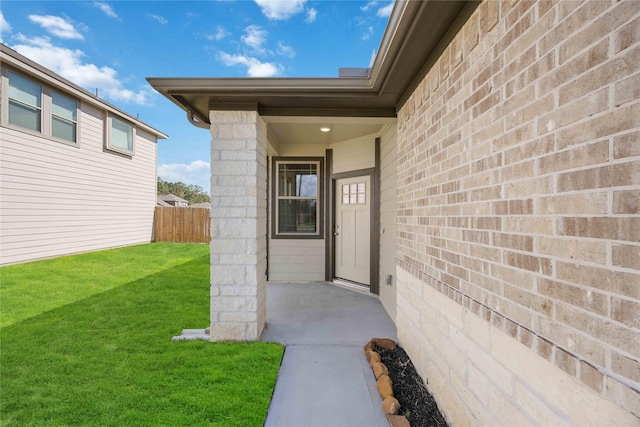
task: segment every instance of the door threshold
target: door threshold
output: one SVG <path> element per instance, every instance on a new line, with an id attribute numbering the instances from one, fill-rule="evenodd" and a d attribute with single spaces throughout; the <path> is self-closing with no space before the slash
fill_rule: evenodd
<path id="1" fill-rule="evenodd" d="M 338 278 L 334 278 L 332 282 L 334 285 L 350 290 L 358 292 L 363 294 L 370 295 L 375 295 L 370 292 L 370 287 L 371 286 Z"/>

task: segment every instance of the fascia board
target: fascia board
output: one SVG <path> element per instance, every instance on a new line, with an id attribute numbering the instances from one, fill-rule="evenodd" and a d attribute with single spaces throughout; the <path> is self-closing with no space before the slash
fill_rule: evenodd
<path id="1" fill-rule="evenodd" d="M 346 91 L 373 92 L 373 88 L 370 79 L 366 78 L 271 78 L 267 79 L 261 78 L 166 78 L 148 77 L 147 80 L 154 88 L 162 93 L 173 94 L 199 94 L 203 95 L 221 93 L 231 94 L 235 92 L 242 93 L 261 93 L 268 94 L 277 93 L 342 92 Z"/>

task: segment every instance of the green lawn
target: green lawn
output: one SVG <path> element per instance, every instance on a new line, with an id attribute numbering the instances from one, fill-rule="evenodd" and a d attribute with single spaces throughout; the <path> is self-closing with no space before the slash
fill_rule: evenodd
<path id="1" fill-rule="evenodd" d="M 170 342 L 170 338 L 184 328 L 205 327 L 209 322 L 209 255 L 207 245 L 155 244 L 144 245 L 0 268 L 0 309 L 4 326 L 0 330 L 0 426 L 53 426 L 76 425 L 113 426 L 259 426 L 263 425 L 283 351 L 280 345 L 261 343 Z"/>

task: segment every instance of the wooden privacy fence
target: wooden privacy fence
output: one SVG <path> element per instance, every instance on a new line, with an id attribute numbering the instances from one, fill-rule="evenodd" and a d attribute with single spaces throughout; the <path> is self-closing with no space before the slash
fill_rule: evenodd
<path id="1" fill-rule="evenodd" d="M 154 241 L 159 242 L 205 243 L 210 243 L 210 210 L 206 208 L 174 207 L 156 207 L 154 218 Z"/>

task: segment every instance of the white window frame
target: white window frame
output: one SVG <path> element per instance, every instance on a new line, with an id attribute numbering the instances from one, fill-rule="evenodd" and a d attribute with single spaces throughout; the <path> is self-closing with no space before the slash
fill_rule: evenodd
<path id="1" fill-rule="evenodd" d="M 324 167 L 324 159 L 320 157 L 301 158 L 297 157 L 274 157 L 272 165 L 272 224 L 272 239 L 323 239 L 323 229 L 324 219 L 323 215 Z M 312 164 L 316 165 L 317 176 L 316 197 L 294 196 L 281 196 L 279 193 L 279 170 L 281 164 L 296 164 L 307 165 Z M 279 230 L 279 200 L 316 200 L 316 230 L 310 233 L 302 232 L 288 232 Z"/>
<path id="2" fill-rule="evenodd" d="M 136 127 L 134 123 L 119 116 L 107 113 L 105 123 L 105 149 L 111 151 L 130 156 L 135 156 L 136 136 Z M 114 119 L 131 127 L 131 149 L 126 149 L 112 144 L 112 135 L 113 121 Z"/>
<path id="3" fill-rule="evenodd" d="M 53 89 L 41 81 L 27 74 L 7 67 L 3 67 L 1 75 L 2 109 L 0 124 L 4 127 L 41 137 L 75 147 L 80 147 L 81 109 L 81 101 L 62 90 L 57 88 Z M 9 98 L 10 74 L 13 74 L 34 84 L 41 88 L 40 95 L 40 130 L 36 130 L 9 122 Z M 54 136 L 52 132 L 53 126 L 53 108 L 52 97 L 54 92 L 58 95 L 62 96 L 76 103 L 75 122 L 75 141 L 71 141 L 60 137 Z"/>

